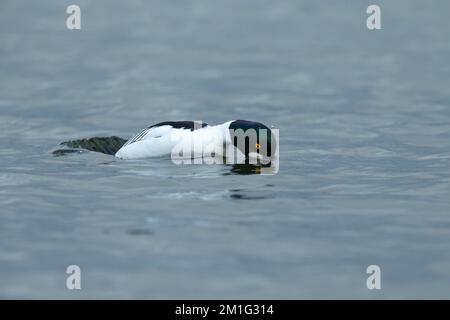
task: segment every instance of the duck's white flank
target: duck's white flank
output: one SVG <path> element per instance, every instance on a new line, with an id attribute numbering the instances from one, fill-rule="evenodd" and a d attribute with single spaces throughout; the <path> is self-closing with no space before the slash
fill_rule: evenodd
<path id="1" fill-rule="evenodd" d="M 123 159 L 141 159 L 155 157 L 169 156 L 173 154 L 198 157 L 213 153 L 220 155 L 224 145 L 231 145 L 231 139 L 229 129 L 231 121 L 218 125 L 212 126 L 208 126 L 194 130 L 183 128 L 174 128 L 170 125 L 164 125 L 145 129 L 128 141 L 122 147 L 114 156 Z"/>

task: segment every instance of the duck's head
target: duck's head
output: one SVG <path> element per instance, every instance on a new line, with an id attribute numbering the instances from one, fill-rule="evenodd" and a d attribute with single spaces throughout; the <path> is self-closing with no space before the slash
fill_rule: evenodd
<path id="1" fill-rule="evenodd" d="M 255 160 L 266 164 L 270 162 L 276 154 L 277 144 L 273 131 L 264 124 L 258 122 L 243 120 L 236 120 L 231 122 L 229 126 L 231 139 L 234 146 L 246 157 L 246 161 L 250 160 Z"/>

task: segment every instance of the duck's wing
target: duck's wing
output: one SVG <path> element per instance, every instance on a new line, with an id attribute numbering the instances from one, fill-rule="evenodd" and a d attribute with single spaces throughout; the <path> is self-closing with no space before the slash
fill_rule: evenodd
<path id="1" fill-rule="evenodd" d="M 148 127 L 144 129 L 132 138 L 126 142 L 125 146 L 149 138 L 156 138 L 161 137 L 170 132 L 174 129 L 181 129 L 194 131 L 205 127 L 209 125 L 207 123 L 191 121 L 165 121 L 167 122 L 162 122 Z"/>
<path id="2" fill-rule="evenodd" d="M 148 127 L 142 130 L 137 134 L 126 142 L 123 147 L 150 138 L 158 138 L 168 134 L 172 129 L 172 127 L 168 125 L 163 125 L 165 126 L 160 126 L 156 127 L 154 126 Z"/>

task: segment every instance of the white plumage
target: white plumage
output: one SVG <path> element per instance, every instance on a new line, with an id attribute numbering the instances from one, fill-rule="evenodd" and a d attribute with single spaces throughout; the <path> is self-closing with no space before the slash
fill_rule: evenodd
<path id="1" fill-rule="evenodd" d="M 232 144 L 229 131 L 229 126 L 232 121 L 229 121 L 220 125 L 212 126 L 207 125 L 196 129 L 188 128 L 178 128 L 169 124 L 152 126 L 143 130 L 125 143 L 115 156 L 122 159 L 141 159 L 153 157 L 171 156 L 181 158 L 201 157 L 208 156 L 212 154 L 218 155 L 222 155 L 224 146 Z"/>

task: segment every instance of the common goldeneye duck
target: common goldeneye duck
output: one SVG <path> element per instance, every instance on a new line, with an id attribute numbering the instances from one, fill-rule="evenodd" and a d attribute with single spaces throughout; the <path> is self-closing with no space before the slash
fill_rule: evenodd
<path id="1" fill-rule="evenodd" d="M 114 155 L 121 159 L 141 159 L 154 157 L 169 156 L 180 159 L 187 158 L 212 157 L 221 156 L 226 158 L 235 157 L 238 163 L 252 159 L 268 163 L 275 154 L 277 144 L 272 130 L 263 124 L 258 122 L 243 120 L 235 120 L 212 126 L 205 123 L 190 121 L 176 121 L 162 122 L 145 128 L 125 143 Z"/>

